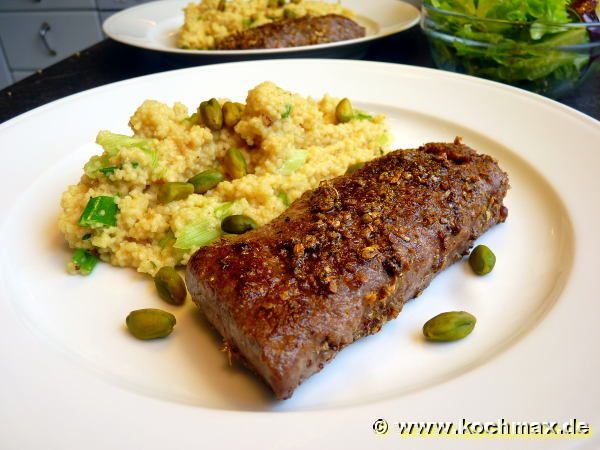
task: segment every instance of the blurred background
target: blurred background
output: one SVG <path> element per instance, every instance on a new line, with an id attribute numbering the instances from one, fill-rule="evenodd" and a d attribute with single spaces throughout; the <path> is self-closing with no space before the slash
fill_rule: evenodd
<path id="1" fill-rule="evenodd" d="M 67 57 L 73 53 L 88 47 L 104 39 L 101 26 L 102 22 L 119 10 L 144 3 L 151 0 L 0 0 L 0 89 L 20 80 Z M 407 2 L 417 6 L 421 5 L 421 0 L 406 0 Z"/>

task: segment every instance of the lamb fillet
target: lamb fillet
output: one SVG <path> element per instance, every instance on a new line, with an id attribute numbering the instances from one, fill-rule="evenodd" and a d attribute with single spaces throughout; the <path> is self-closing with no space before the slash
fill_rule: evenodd
<path id="1" fill-rule="evenodd" d="M 493 225 L 506 219 L 507 211 L 502 202 L 508 187 L 508 177 L 491 157 L 478 154 L 457 139 L 453 144 L 430 143 L 416 150 L 394 151 L 371 162 L 357 172 L 326 181 L 294 202 L 285 213 L 260 229 L 238 236 L 228 236 L 196 252 L 188 264 L 186 278 L 192 297 L 235 353 L 270 385 L 278 399 L 288 398 L 302 381 L 319 370 L 344 347 L 361 337 L 378 332 L 385 322 L 396 317 L 406 301 L 419 295 L 435 275 L 467 253 L 474 240 Z"/>
<path id="2" fill-rule="evenodd" d="M 364 37 L 366 32 L 365 28 L 348 18 L 340 15 L 330 14 L 322 16 L 305 16 L 294 19 L 286 19 L 251 28 L 234 34 L 223 39 L 215 47 L 220 50 L 282 48 L 321 44 Z"/>

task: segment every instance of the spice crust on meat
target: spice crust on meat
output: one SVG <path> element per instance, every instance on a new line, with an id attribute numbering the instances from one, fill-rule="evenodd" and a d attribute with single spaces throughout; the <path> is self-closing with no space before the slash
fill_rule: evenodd
<path id="1" fill-rule="evenodd" d="M 318 188 L 303 195 L 284 214 L 260 229 L 238 237 L 227 237 L 213 245 L 199 250 L 191 259 L 187 272 L 188 287 L 194 300 L 233 348 L 242 355 L 244 361 L 270 385 L 278 398 L 288 398 L 302 381 L 319 370 L 344 347 L 359 338 L 379 331 L 384 323 L 396 317 L 406 301 L 418 296 L 436 274 L 465 255 L 475 239 L 496 223 L 506 221 L 507 211 L 502 202 L 508 188 L 508 177 L 490 156 L 479 154 L 457 140 L 450 144 L 432 143 L 415 150 L 395 151 L 370 162 L 353 174 L 322 182 Z"/>

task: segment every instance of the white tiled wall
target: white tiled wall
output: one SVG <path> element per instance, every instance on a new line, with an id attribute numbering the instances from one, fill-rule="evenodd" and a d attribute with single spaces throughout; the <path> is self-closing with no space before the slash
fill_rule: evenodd
<path id="1" fill-rule="evenodd" d="M 143 3 L 151 0 L 0 0 L 0 89 L 1 89 L 67 57 L 73 53 L 102 40 L 101 22 L 117 10 Z"/>
<path id="2" fill-rule="evenodd" d="M 3 50 L 0 46 L 0 88 L 8 85 L 12 83 L 12 79 L 11 74 L 9 70 L 3 53 Z"/>

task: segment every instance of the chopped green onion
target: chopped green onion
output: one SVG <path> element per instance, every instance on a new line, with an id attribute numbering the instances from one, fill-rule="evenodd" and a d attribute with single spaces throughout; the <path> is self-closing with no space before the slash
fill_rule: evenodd
<path id="1" fill-rule="evenodd" d="M 282 191 L 276 194 L 277 198 L 280 199 L 286 208 L 289 206 L 290 202 L 287 193 Z"/>
<path id="2" fill-rule="evenodd" d="M 97 136 L 96 143 L 102 146 L 107 153 L 112 156 L 116 154 L 120 148 L 128 148 L 135 147 L 149 153 L 153 150 L 153 141 L 150 139 L 132 137 L 107 131 L 100 131 Z"/>
<path id="3" fill-rule="evenodd" d="M 112 174 L 116 171 L 114 170 L 120 169 L 120 167 L 114 166 L 110 166 L 108 167 L 104 167 L 97 170 L 105 175 Z"/>
<path id="4" fill-rule="evenodd" d="M 353 119 L 362 120 L 369 120 L 373 119 L 373 116 L 362 110 L 354 108 L 354 112 Z"/>
<path id="5" fill-rule="evenodd" d="M 117 222 L 116 216 L 118 212 L 118 208 L 113 197 L 107 196 L 91 197 L 80 218 L 78 223 L 81 227 L 100 226 L 115 226 Z"/>
<path id="6" fill-rule="evenodd" d="M 376 141 L 375 141 L 379 147 L 379 154 L 382 155 L 386 152 L 387 148 L 388 150 L 392 142 L 392 138 L 389 133 L 383 133 L 382 135 L 378 137 Z"/>
<path id="7" fill-rule="evenodd" d="M 84 165 L 84 171 L 87 176 L 91 178 L 95 178 L 97 174 L 98 171 L 102 168 L 103 164 L 102 160 L 103 159 L 98 156 L 92 156 L 88 162 Z"/>
<path id="8" fill-rule="evenodd" d="M 254 24 L 255 20 L 253 19 L 247 18 L 242 20 L 242 24 L 245 28 L 249 28 L 250 27 Z"/>
<path id="9" fill-rule="evenodd" d="M 171 244 L 175 242 L 176 239 L 172 230 L 168 230 L 166 234 L 158 241 L 158 245 L 162 248 L 164 248 Z"/>
<path id="10" fill-rule="evenodd" d="M 345 175 L 349 175 L 354 173 L 361 169 L 365 164 L 365 162 L 357 162 L 357 163 L 350 165 L 347 169 L 345 173 Z"/>
<path id="11" fill-rule="evenodd" d="M 226 217 L 230 215 L 234 202 L 224 202 L 215 208 L 214 212 L 215 218 L 216 218 L 220 221 L 224 219 Z"/>
<path id="12" fill-rule="evenodd" d="M 143 151 L 149 155 L 151 159 L 151 166 L 154 170 L 158 161 L 158 155 L 154 148 L 154 139 L 139 138 L 127 136 L 106 131 L 100 131 L 96 138 L 96 143 L 102 146 L 105 152 L 102 156 L 93 156 L 84 166 L 84 171 L 87 176 L 93 179 L 97 177 L 98 172 L 102 173 L 106 175 L 113 173 L 117 169 L 122 167 L 109 166 L 110 158 L 116 155 L 121 148 L 137 148 Z M 131 163 L 135 169 L 138 163 Z"/>
<path id="13" fill-rule="evenodd" d="M 92 271 L 96 265 L 98 260 L 96 256 L 82 249 L 76 249 L 72 257 L 72 262 L 76 271 L 77 272 L 82 275 L 89 275 Z"/>
<path id="14" fill-rule="evenodd" d="M 390 145 L 392 140 L 390 134 L 388 133 L 384 133 L 378 137 L 376 141 L 379 146 L 384 148 Z"/>
<path id="15" fill-rule="evenodd" d="M 288 118 L 292 110 L 292 105 L 290 104 L 286 104 L 285 107 L 284 111 L 281 115 L 281 118 L 284 119 Z"/>
<path id="16" fill-rule="evenodd" d="M 173 247 L 178 249 L 182 249 L 186 250 L 194 248 L 198 248 L 209 244 L 216 239 L 221 236 L 222 232 L 219 227 L 219 226 L 210 221 L 203 220 L 198 222 L 188 224 L 177 233 L 177 239 Z"/>
<path id="17" fill-rule="evenodd" d="M 136 161 L 135 161 L 131 162 L 132 169 L 133 168 L 135 169 L 139 167 L 139 163 Z"/>
<path id="18" fill-rule="evenodd" d="M 195 112 L 193 114 L 183 120 L 183 122 L 185 122 L 193 125 L 198 123 L 198 114 L 199 113 Z"/>
<path id="19" fill-rule="evenodd" d="M 91 233 L 87 233 L 82 236 L 82 240 L 89 240 L 92 236 L 92 234 Z"/>
<path id="20" fill-rule="evenodd" d="M 152 169 L 153 168 L 152 176 L 154 180 L 160 180 L 163 178 L 167 171 L 167 167 L 163 164 L 160 168 L 156 168 L 153 161 Z"/>
<path id="21" fill-rule="evenodd" d="M 154 169 L 157 167 L 158 161 L 158 153 L 154 150 L 149 150 L 148 152 L 144 151 L 151 157 L 151 168 Z"/>
<path id="22" fill-rule="evenodd" d="M 158 161 L 158 155 L 154 147 L 154 140 L 152 139 L 132 137 L 107 131 L 100 131 L 97 136 L 96 141 L 97 144 L 101 145 L 106 152 L 106 154 L 103 158 L 105 162 L 112 156 L 116 155 L 121 148 L 137 148 L 143 151 L 151 157 L 151 167 L 155 168 Z"/>
<path id="23" fill-rule="evenodd" d="M 298 15 L 294 10 L 287 8 L 285 10 L 284 8 L 283 14 L 286 19 L 294 19 L 298 18 Z"/>
<path id="24" fill-rule="evenodd" d="M 308 155 L 307 151 L 303 150 L 296 150 L 291 153 L 289 158 L 285 160 L 280 168 L 279 167 L 278 173 L 285 176 L 289 175 L 297 170 L 304 165 L 305 162 Z"/>

